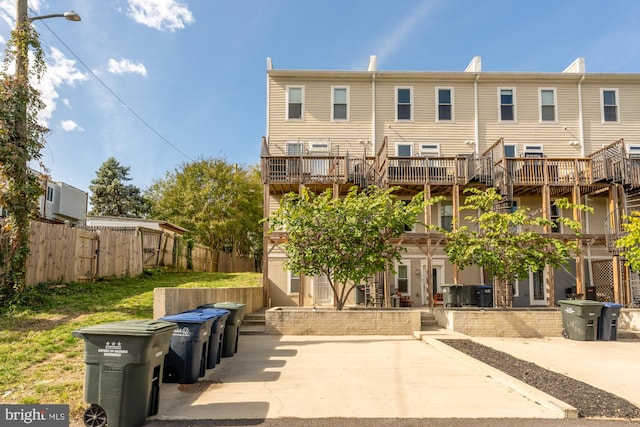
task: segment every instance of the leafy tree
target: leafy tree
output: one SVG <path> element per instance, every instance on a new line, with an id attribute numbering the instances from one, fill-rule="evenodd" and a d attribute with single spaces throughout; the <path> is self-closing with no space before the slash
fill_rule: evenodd
<path id="1" fill-rule="evenodd" d="M 262 245 L 262 189 L 259 169 L 255 167 L 244 168 L 221 159 L 208 158 L 182 164 L 179 168 L 171 172 L 167 172 L 164 178 L 154 181 L 145 194 L 152 206 L 152 215 L 156 218 L 170 221 L 189 230 L 188 237 L 195 239 L 199 243 L 218 250 L 231 250 L 234 254 L 259 256 Z"/>
<path id="2" fill-rule="evenodd" d="M 0 203 L 8 212 L 8 219 L 4 225 L 4 231 L 8 232 L 10 243 L 8 253 L 3 256 L 4 269 L 1 286 L 4 293 L 9 295 L 21 293 L 25 289 L 26 262 L 29 252 L 29 235 L 30 219 L 36 216 L 38 197 L 43 194 L 43 186 L 40 180 L 29 168 L 29 164 L 40 159 L 48 129 L 37 122 L 37 115 L 45 107 L 40 98 L 40 92 L 30 85 L 30 81 L 39 80 L 46 69 L 40 44 L 38 34 L 26 21 L 18 24 L 6 46 L 5 55 L 0 74 L 0 174 L 3 179 L 0 189 Z M 29 68 L 29 50 L 33 55 L 33 62 Z M 15 75 L 9 72 L 15 62 Z"/>
<path id="3" fill-rule="evenodd" d="M 130 168 L 122 165 L 114 158 L 110 156 L 100 167 L 96 173 L 96 179 L 92 180 L 90 185 L 92 209 L 90 213 L 94 215 L 101 215 L 121 217 L 143 217 L 149 212 L 149 206 L 143 197 L 139 188 L 130 184 L 125 184 L 126 181 L 130 181 L 129 174 Z"/>
<path id="4" fill-rule="evenodd" d="M 286 230 L 286 240 L 281 245 L 288 256 L 284 266 L 295 273 L 311 276 L 326 275 L 334 294 L 337 310 L 342 309 L 349 295 L 357 284 L 365 282 L 368 278 L 392 265 L 393 261 L 402 259 L 400 253 L 404 248 L 391 243 L 391 239 L 403 235 L 406 226 L 413 226 L 426 205 L 434 203 L 442 199 L 436 198 L 425 201 L 422 193 L 418 194 L 408 203 L 399 203 L 393 189 L 385 190 L 372 186 L 360 192 L 357 187 L 352 187 L 344 198 L 334 198 L 331 189 L 317 195 L 304 188 L 301 194 L 291 193 L 284 196 L 278 209 L 269 216 L 269 232 Z"/>
<path id="5" fill-rule="evenodd" d="M 462 269 L 473 264 L 482 267 L 493 275 L 497 282 L 495 291 L 496 306 L 501 306 L 506 308 L 511 306 L 511 291 L 514 280 L 527 278 L 530 271 L 541 271 L 548 265 L 554 268 L 567 266 L 569 257 L 579 252 L 579 248 L 575 240 L 563 241 L 540 233 L 540 226 L 558 227 L 555 222 L 536 216 L 526 207 L 521 207 L 513 212 L 502 213 L 493 211 L 494 204 L 502 199 L 493 187 L 484 192 L 474 188 L 470 188 L 464 191 L 470 193 L 460 210 L 472 210 L 480 214 L 464 217 L 477 226 L 472 229 L 464 225 L 446 233 L 448 240 L 445 250 L 450 261 Z M 562 209 L 577 209 L 581 211 L 593 211 L 586 206 L 570 204 L 566 199 L 558 199 L 553 203 Z M 581 223 L 570 218 L 560 217 L 556 221 L 564 224 L 579 236 L 581 229 Z"/>
<path id="6" fill-rule="evenodd" d="M 636 211 L 624 218 L 628 221 L 622 224 L 622 228 L 627 234 L 618 240 L 616 242 L 616 247 L 621 249 L 627 264 L 634 272 L 640 272 L 640 212 Z"/>

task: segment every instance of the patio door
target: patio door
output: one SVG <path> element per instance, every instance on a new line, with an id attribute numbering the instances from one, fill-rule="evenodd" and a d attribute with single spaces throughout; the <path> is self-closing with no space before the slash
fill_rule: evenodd
<path id="1" fill-rule="evenodd" d="M 313 300 L 314 304 L 321 305 L 326 305 L 333 304 L 333 293 L 327 277 L 326 275 L 319 275 L 314 277 L 313 284 Z"/>

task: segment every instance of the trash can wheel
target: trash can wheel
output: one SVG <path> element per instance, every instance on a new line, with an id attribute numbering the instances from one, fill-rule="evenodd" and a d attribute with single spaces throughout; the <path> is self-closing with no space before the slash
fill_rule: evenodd
<path id="1" fill-rule="evenodd" d="M 87 427 L 105 427 L 107 424 L 107 417 L 106 413 L 104 409 L 98 405 L 93 404 L 85 411 L 83 419 L 84 423 Z"/>
<path id="2" fill-rule="evenodd" d="M 569 338 L 569 334 L 568 334 L 567 330 L 563 329 L 562 332 L 562 336 L 567 339 Z"/>

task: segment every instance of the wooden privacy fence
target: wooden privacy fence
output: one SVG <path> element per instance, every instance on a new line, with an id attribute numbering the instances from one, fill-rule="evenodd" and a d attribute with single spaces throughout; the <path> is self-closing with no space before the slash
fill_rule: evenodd
<path id="1" fill-rule="evenodd" d="M 32 221 L 30 228 L 30 254 L 27 261 L 26 285 L 31 286 L 46 281 L 88 281 L 103 277 L 122 276 L 135 276 L 142 273 L 143 268 L 168 267 L 187 268 L 188 252 L 187 246 L 182 238 L 161 231 L 137 229 L 111 229 L 107 228 L 89 229 L 36 221 Z M 192 270 L 210 272 L 252 272 L 256 271 L 254 258 L 238 257 L 197 244 L 191 250 Z M 6 255 L 8 251 L 8 235 L 2 235 L 0 245 L 5 249 L 0 251 Z"/>

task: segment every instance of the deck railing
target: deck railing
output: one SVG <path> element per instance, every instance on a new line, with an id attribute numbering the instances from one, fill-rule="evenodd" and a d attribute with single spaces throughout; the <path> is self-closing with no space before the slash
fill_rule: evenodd
<path id="1" fill-rule="evenodd" d="M 387 179 L 389 184 L 440 184 L 444 185 L 463 184 L 468 183 L 470 179 L 469 172 L 475 168 L 470 167 L 468 163 L 473 162 L 473 158 L 463 157 L 446 158 L 404 157 L 388 157 Z"/>
<path id="2" fill-rule="evenodd" d="M 507 171 L 511 180 L 514 185 L 542 185 L 544 184 L 566 186 L 567 185 L 587 185 L 593 182 L 592 170 L 590 166 L 592 160 L 581 158 L 502 158 L 500 162 L 500 166 Z"/>

